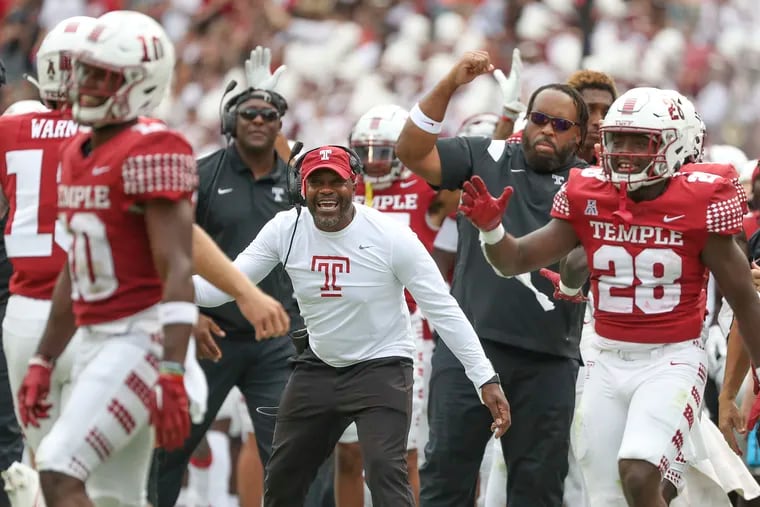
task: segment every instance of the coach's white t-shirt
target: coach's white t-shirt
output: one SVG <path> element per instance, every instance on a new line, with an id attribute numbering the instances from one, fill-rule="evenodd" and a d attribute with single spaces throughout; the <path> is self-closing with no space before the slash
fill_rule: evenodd
<path id="1" fill-rule="evenodd" d="M 235 259 L 234 264 L 256 284 L 279 263 L 284 262 L 295 225 L 298 221 L 286 269 L 292 281 L 297 301 L 309 332 L 309 344 L 316 356 L 331 366 L 342 367 L 366 360 L 395 356 L 412 358 L 415 353 L 409 314 L 403 292 L 405 286 L 409 290 L 423 313 L 464 366 L 468 378 L 478 387 L 496 374 L 473 329 L 448 289 L 434 261 L 411 229 L 376 210 L 362 205 L 355 205 L 356 213 L 350 224 L 338 233 L 317 230 L 310 212 L 305 208 L 297 219 L 296 209 L 281 212 L 265 225 L 251 244 Z M 194 281 L 197 305 L 218 306 L 233 299 L 196 275 Z"/>

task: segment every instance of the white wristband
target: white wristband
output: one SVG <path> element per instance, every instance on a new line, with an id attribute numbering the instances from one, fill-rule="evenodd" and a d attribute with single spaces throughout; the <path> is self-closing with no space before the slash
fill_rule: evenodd
<path id="1" fill-rule="evenodd" d="M 442 129 L 442 123 L 434 120 L 430 118 L 423 112 L 421 110 L 418 103 L 416 103 L 411 110 L 409 117 L 416 126 L 422 130 L 430 134 L 437 135 L 441 133 Z"/>
<path id="2" fill-rule="evenodd" d="M 170 301 L 159 304 L 158 310 L 159 320 L 162 325 L 175 324 L 185 324 L 194 325 L 197 323 L 199 311 L 197 306 L 193 303 L 181 301 Z"/>
<path id="3" fill-rule="evenodd" d="M 480 231 L 479 235 L 481 243 L 492 245 L 498 243 L 505 235 L 505 229 L 501 223 L 498 227 L 489 231 Z"/>
<path id="4" fill-rule="evenodd" d="M 571 288 L 567 286 L 560 280 L 559 285 L 560 292 L 564 294 L 569 296 L 573 296 L 577 295 L 581 288 Z"/>

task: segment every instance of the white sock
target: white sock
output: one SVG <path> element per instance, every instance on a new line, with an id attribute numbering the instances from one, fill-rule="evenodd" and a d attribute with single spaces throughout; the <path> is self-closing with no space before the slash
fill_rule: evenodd
<path id="1" fill-rule="evenodd" d="M 198 466 L 192 459 L 188 466 L 188 497 L 195 505 L 187 507 L 207 507 L 211 504 L 209 496 L 210 470 L 213 463 L 217 457 L 212 454 L 211 462 L 207 465 Z"/>
<path id="2" fill-rule="evenodd" d="M 229 498 L 228 487 L 231 475 L 232 469 L 229 438 L 225 433 L 211 430 L 207 433 L 206 437 L 214 459 L 209 470 L 209 481 L 208 494 L 209 504 L 215 507 L 227 507 L 229 503 Z"/>

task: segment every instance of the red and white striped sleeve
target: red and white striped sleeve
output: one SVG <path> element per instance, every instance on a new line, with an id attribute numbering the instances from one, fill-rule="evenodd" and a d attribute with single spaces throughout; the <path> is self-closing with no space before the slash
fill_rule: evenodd
<path id="1" fill-rule="evenodd" d="M 196 163 L 191 146 L 180 134 L 167 130 L 162 130 L 143 135 L 141 141 L 134 145 L 122 164 L 122 179 L 125 196 L 132 202 L 141 202 L 158 198 L 172 200 L 191 199 L 198 186 L 198 177 Z"/>

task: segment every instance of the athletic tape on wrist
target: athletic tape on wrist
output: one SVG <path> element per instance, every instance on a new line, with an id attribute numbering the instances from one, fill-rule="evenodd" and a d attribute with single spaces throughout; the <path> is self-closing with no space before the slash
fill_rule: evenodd
<path id="1" fill-rule="evenodd" d="M 560 280 L 559 285 L 560 292 L 568 296 L 574 296 L 578 294 L 578 292 L 582 289 L 578 288 L 571 288 L 567 286 Z"/>
<path id="2" fill-rule="evenodd" d="M 411 110 L 409 117 L 416 126 L 426 132 L 435 135 L 441 134 L 442 129 L 442 123 L 430 118 L 423 112 L 421 110 L 418 103 L 416 103 Z"/>
<path id="3" fill-rule="evenodd" d="M 172 361 L 161 361 L 159 368 L 160 375 L 161 374 L 180 375 L 184 375 L 185 371 L 184 365 L 180 363 Z"/>
<path id="4" fill-rule="evenodd" d="M 197 306 L 193 303 L 181 301 L 170 301 L 159 304 L 158 310 L 159 320 L 162 325 L 173 324 L 185 324 L 194 325 L 197 323 L 199 311 Z"/>
<path id="5" fill-rule="evenodd" d="M 32 366 L 34 365 L 41 366 L 47 369 L 53 369 L 54 365 L 53 361 L 48 359 L 41 355 L 37 354 L 31 358 L 28 362 L 28 366 Z"/>
<path id="6" fill-rule="evenodd" d="M 489 231 L 480 231 L 480 241 L 486 244 L 491 245 L 498 243 L 505 235 L 505 229 L 501 223 L 498 227 Z"/>

